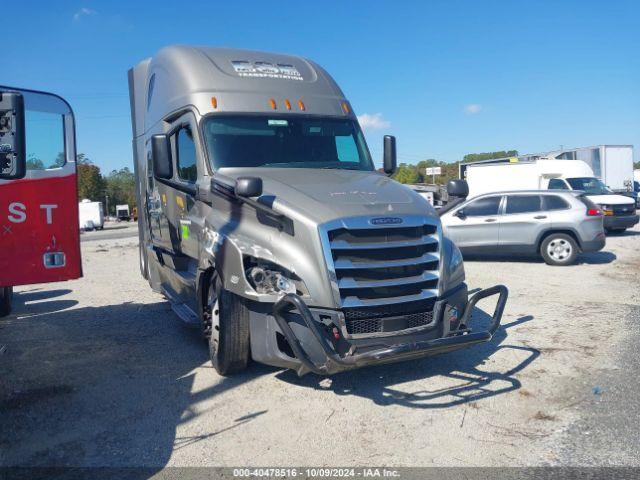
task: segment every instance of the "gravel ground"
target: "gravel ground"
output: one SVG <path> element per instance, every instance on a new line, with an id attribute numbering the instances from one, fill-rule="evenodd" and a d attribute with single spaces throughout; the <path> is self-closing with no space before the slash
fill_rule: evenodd
<path id="1" fill-rule="evenodd" d="M 0 321 L 0 344 L 6 347 L 0 358 L 0 465 L 79 466 L 326 465 L 446 466 L 545 465 L 640 465 L 638 427 L 637 341 L 640 316 L 640 228 L 621 236 L 610 237 L 603 252 L 583 256 L 580 265 L 558 269 L 536 261 L 467 261 L 466 265 L 469 288 L 505 283 L 511 292 L 502 327 L 489 344 L 424 360 L 365 369 L 325 378 L 309 375 L 299 379 L 294 373 L 254 364 L 246 373 L 230 378 L 219 377 L 209 363 L 207 349 L 197 333 L 184 327 L 161 296 L 153 293 L 139 274 L 136 237 L 82 242 L 85 278 L 77 281 L 17 288 L 14 314 Z"/>

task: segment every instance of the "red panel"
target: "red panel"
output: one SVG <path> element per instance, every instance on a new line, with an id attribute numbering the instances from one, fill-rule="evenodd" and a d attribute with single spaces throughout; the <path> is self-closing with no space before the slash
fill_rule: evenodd
<path id="1" fill-rule="evenodd" d="M 11 286 L 76 279 L 82 276 L 79 236 L 78 206 L 76 188 L 76 174 L 63 177 L 17 180 L 0 185 L 0 286 Z M 46 268 L 44 264 L 44 253 L 64 253 L 65 265 L 60 267 Z"/>

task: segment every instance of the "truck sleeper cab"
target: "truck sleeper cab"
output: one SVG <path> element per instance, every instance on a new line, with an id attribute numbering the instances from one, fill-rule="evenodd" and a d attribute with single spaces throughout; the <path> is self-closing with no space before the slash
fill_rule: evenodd
<path id="1" fill-rule="evenodd" d="M 488 341 L 498 327 L 507 297 L 506 287 L 497 286 L 468 297 L 460 251 L 443 235 L 439 218 L 425 199 L 376 171 L 352 107 L 329 75 L 320 66 L 299 57 L 230 49 L 176 46 L 163 49 L 153 58 L 139 63 L 129 74 L 142 274 L 154 289 L 166 295 L 176 313 L 187 322 L 199 325 L 209 342 L 212 363 L 221 375 L 231 374 L 245 368 L 250 359 L 304 373 L 331 374 L 356 367 L 425 356 Z M 471 313 L 478 299 L 499 295 L 489 329 L 475 332 L 470 329 Z M 385 172 L 390 173 L 395 169 L 395 138 L 385 137 Z"/>

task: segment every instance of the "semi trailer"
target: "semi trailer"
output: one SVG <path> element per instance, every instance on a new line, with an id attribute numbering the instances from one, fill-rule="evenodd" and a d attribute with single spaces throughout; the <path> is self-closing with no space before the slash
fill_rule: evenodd
<path id="1" fill-rule="evenodd" d="M 251 360 L 304 373 L 330 374 L 367 365 L 413 359 L 489 341 L 499 325 L 507 297 L 506 287 L 499 285 L 468 295 L 460 250 L 443 234 L 439 217 L 423 197 L 389 178 L 396 166 L 395 137 L 384 137 L 384 174 L 377 172 L 351 104 L 328 73 L 314 62 L 295 56 L 222 48 L 170 46 L 129 70 L 129 81 L 138 217 L 141 272 L 153 289 L 164 294 L 182 320 L 199 326 L 208 341 L 212 364 L 222 376 L 243 370 Z M 472 329 L 472 312 L 478 300 L 495 296 L 496 306 L 487 329 Z M 465 183 L 452 183 L 451 195 L 465 195 Z"/>
<path id="2" fill-rule="evenodd" d="M 94 230 L 102 230 L 104 227 L 104 214 L 102 202 L 98 202 L 87 199 L 83 199 L 78 205 L 79 213 L 79 219 L 80 229 L 85 231 Z"/>

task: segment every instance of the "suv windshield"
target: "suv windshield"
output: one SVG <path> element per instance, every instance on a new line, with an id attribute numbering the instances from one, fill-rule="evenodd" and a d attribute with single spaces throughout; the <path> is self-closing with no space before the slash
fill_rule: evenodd
<path id="1" fill-rule="evenodd" d="M 582 190 L 586 193 L 592 195 L 604 195 L 614 193 L 606 187 L 602 181 L 596 178 L 590 177 L 579 177 L 577 178 L 568 178 L 567 181 L 570 185 L 573 190 Z"/>
<path id="2" fill-rule="evenodd" d="M 264 167 L 342 169 L 372 171 L 374 168 L 361 131 L 357 123 L 350 120 L 280 115 L 282 116 L 213 116 L 205 119 L 203 130 L 213 169 L 229 167 Z"/>

